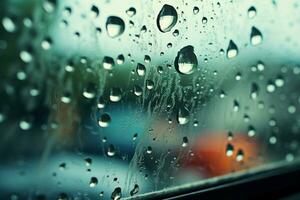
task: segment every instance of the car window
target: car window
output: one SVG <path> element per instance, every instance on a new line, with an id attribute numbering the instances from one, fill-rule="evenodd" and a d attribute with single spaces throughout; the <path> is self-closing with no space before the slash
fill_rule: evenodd
<path id="1" fill-rule="evenodd" d="M 155 1 L 109 0 L 104 1 L 88 0 L 2 0 L 0 4 L 0 61 L 0 131 L 0 195 L 7 199 L 120 199 L 199 182 L 237 173 L 245 173 L 251 169 L 283 163 L 293 163 L 299 157 L 300 99 L 300 60 L 299 55 L 300 9 L 298 0 L 257 0 L 247 1 L 227 0 L 213 1 L 191 0 L 176 1 L 168 0 Z"/>

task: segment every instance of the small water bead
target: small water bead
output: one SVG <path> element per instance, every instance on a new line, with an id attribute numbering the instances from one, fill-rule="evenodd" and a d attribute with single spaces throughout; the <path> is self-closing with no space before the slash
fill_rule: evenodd
<path id="1" fill-rule="evenodd" d="M 179 35 L 179 32 L 176 28 L 173 33 L 173 36 L 176 37 Z"/>
<path id="2" fill-rule="evenodd" d="M 238 72 L 235 77 L 235 78 L 237 81 L 241 80 L 241 73 Z"/>
<path id="3" fill-rule="evenodd" d="M 273 82 L 269 81 L 266 88 L 267 92 L 271 93 L 275 92 L 276 88 Z"/>
<path id="4" fill-rule="evenodd" d="M 151 154 L 152 152 L 152 147 L 150 146 L 148 146 L 146 152 L 147 154 Z"/>
<path id="5" fill-rule="evenodd" d="M 178 15 L 177 12 L 173 6 L 166 4 L 165 4 L 160 11 L 157 18 L 157 25 L 159 30 L 164 33 L 167 32 L 171 31 L 171 30 L 176 24 L 178 19 Z"/>
<path id="6" fill-rule="evenodd" d="M 275 136 L 271 136 L 269 139 L 269 143 L 272 144 L 276 144 L 277 142 L 277 138 Z"/>
<path id="7" fill-rule="evenodd" d="M 257 63 L 257 69 L 260 71 L 264 71 L 265 67 L 264 63 L 260 61 Z"/>
<path id="8" fill-rule="evenodd" d="M 91 16 L 94 18 L 98 17 L 100 12 L 98 7 L 94 5 L 92 5 L 91 10 Z"/>
<path id="9" fill-rule="evenodd" d="M 232 156 L 234 152 L 234 148 L 232 144 L 228 143 L 226 147 L 226 156 L 231 157 Z"/>
<path id="10" fill-rule="evenodd" d="M 51 48 L 52 44 L 52 39 L 49 37 L 45 38 L 41 43 L 41 47 L 45 50 L 49 50 Z"/>
<path id="11" fill-rule="evenodd" d="M 157 66 L 157 70 L 158 74 L 163 74 L 164 71 L 162 66 Z"/>
<path id="12" fill-rule="evenodd" d="M 186 46 L 179 51 L 176 58 L 174 62 L 175 68 L 180 74 L 182 74 L 186 75 L 191 74 L 195 71 L 198 66 L 198 61 L 196 56 L 194 53 L 194 47 L 189 45 L 190 46 Z"/>
<path id="13" fill-rule="evenodd" d="M 103 109 L 105 106 L 105 102 L 103 97 L 99 97 L 98 101 L 97 106 L 99 109 Z"/>
<path id="14" fill-rule="evenodd" d="M 243 161 L 244 157 L 244 153 L 243 150 L 239 149 L 236 157 L 236 161 L 240 162 Z"/>
<path id="15" fill-rule="evenodd" d="M 177 120 L 180 125 L 184 125 L 188 123 L 189 121 L 189 112 L 185 107 L 181 107 L 178 111 L 177 118 Z"/>
<path id="16" fill-rule="evenodd" d="M 255 17 L 257 12 L 255 7 L 251 6 L 248 10 L 248 17 L 251 19 Z"/>
<path id="17" fill-rule="evenodd" d="M 199 9 L 196 5 L 193 9 L 193 14 L 195 14 L 195 15 L 199 13 Z"/>
<path id="18" fill-rule="evenodd" d="M 95 177 L 91 177 L 89 184 L 90 187 L 92 188 L 96 187 L 98 183 L 98 179 Z"/>
<path id="19" fill-rule="evenodd" d="M 139 185 L 137 184 L 135 184 L 133 189 L 130 191 L 130 195 L 132 196 L 138 193 L 139 191 Z"/>
<path id="20" fill-rule="evenodd" d="M 60 99 L 61 101 L 62 102 L 66 104 L 69 104 L 71 101 L 71 92 L 67 91 L 65 93 L 64 91 L 63 97 L 62 95 Z"/>
<path id="21" fill-rule="evenodd" d="M 107 56 L 106 55 L 103 59 L 102 65 L 104 69 L 108 70 L 112 70 L 114 65 L 114 61 L 113 58 Z"/>
<path id="22" fill-rule="evenodd" d="M 12 19 L 8 17 L 4 17 L 2 20 L 2 24 L 4 28 L 7 32 L 12 33 L 16 31 L 16 29 L 17 29 L 15 24 L 13 20 Z"/>
<path id="23" fill-rule="evenodd" d="M 136 13 L 136 9 L 134 7 L 130 7 L 127 11 L 126 9 L 126 13 L 129 17 L 133 17 Z"/>
<path id="24" fill-rule="evenodd" d="M 33 58 L 32 55 L 29 51 L 24 50 L 20 52 L 20 56 L 21 60 L 25 63 L 27 63 L 31 62 Z"/>
<path id="25" fill-rule="evenodd" d="M 154 87 L 154 82 L 151 80 L 146 80 L 146 87 L 148 90 L 152 90 Z"/>
<path id="26" fill-rule="evenodd" d="M 139 76 L 145 76 L 146 72 L 146 68 L 145 65 L 144 65 L 140 63 L 138 63 L 136 69 L 136 71 Z"/>
<path id="27" fill-rule="evenodd" d="M 110 144 L 108 147 L 107 155 L 110 157 L 114 156 L 116 154 L 116 150 L 114 146 L 115 145 Z"/>
<path id="28" fill-rule="evenodd" d="M 275 81 L 275 85 L 278 87 L 283 87 L 284 85 L 284 81 L 283 77 L 279 76 L 278 76 Z"/>
<path id="29" fill-rule="evenodd" d="M 117 64 L 120 65 L 124 63 L 125 61 L 125 57 L 121 54 L 119 55 L 118 56 L 116 60 Z"/>
<path id="30" fill-rule="evenodd" d="M 248 136 L 251 137 L 255 136 L 256 132 L 255 128 L 253 126 L 249 126 L 248 131 Z"/>
<path id="31" fill-rule="evenodd" d="M 207 24 L 208 20 L 206 17 L 203 17 L 202 20 L 202 24 Z"/>
<path id="32" fill-rule="evenodd" d="M 24 119 L 19 122 L 19 127 L 23 130 L 27 130 L 31 129 L 32 125 L 32 123 L 30 119 Z"/>
<path id="33" fill-rule="evenodd" d="M 42 5 L 44 10 L 48 13 L 52 13 L 55 9 L 56 5 L 56 1 L 54 0 L 44 0 Z"/>
<path id="34" fill-rule="evenodd" d="M 238 48 L 236 44 L 231 40 L 230 40 L 227 50 L 227 58 L 231 59 L 237 56 L 238 54 Z"/>
<path id="35" fill-rule="evenodd" d="M 119 36 L 123 33 L 125 29 L 125 25 L 124 21 L 120 18 L 116 16 L 110 16 L 109 18 L 108 16 L 106 23 L 106 27 L 107 33 L 109 37 L 114 38 Z"/>
<path id="36" fill-rule="evenodd" d="M 86 166 L 90 166 L 92 163 L 92 159 L 90 158 L 86 158 L 85 161 Z"/>
<path id="37" fill-rule="evenodd" d="M 99 126 L 104 128 L 109 126 L 110 122 L 111 122 L 111 118 L 109 114 L 105 113 L 104 115 L 103 113 L 98 121 Z"/>
<path id="38" fill-rule="evenodd" d="M 133 136 L 133 141 L 135 141 L 137 139 L 138 135 L 136 132 Z"/>
<path id="39" fill-rule="evenodd" d="M 238 112 L 240 107 L 240 106 L 237 100 L 234 100 L 233 103 L 233 110 L 234 112 Z"/>
<path id="40" fill-rule="evenodd" d="M 296 107 L 293 105 L 289 105 L 288 107 L 288 111 L 290 114 L 294 114 L 296 111 Z"/>
<path id="41" fill-rule="evenodd" d="M 134 94 L 137 96 L 141 96 L 143 91 L 141 87 L 137 85 L 135 85 L 134 88 Z"/>
<path id="42" fill-rule="evenodd" d="M 58 196 L 57 200 L 68 200 L 69 198 L 67 194 L 65 193 L 60 193 Z"/>
<path id="43" fill-rule="evenodd" d="M 257 99 L 258 95 L 259 89 L 258 85 L 256 83 L 252 83 L 251 85 L 251 89 L 250 94 L 251 99 Z"/>
<path id="44" fill-rule="evenodd" d="M 183 137 L 182 142 L 182 147 L 187 147 L 188 145 L 188 137 L 184 136 L 186 137 Z"/>
<path id="45" fill-rule="evenodd" d="M 122 96 L 122 92 L 120 88 L 112 88 L 110 92 L 110 101 L 113 102 L 119 102 L 121 100 Z"/>
<path id="46" fill-rule="evenodd" d="M 59 165 L 59 169 L 62 171 L 66 169 L 66 163 L 62 163 Z"/>
<path id="47" fill-rule="evenodd" d="M 149 55 L 145 55 L 144 60 L 145 63 L 150 63 L 151 61 L 151 57 Z"/>
<path id="48" fill-rule="evenodd" d="M 263 36 L 261 32 L 255 27 L 252 27 L 250 37 L 250 41 L 253 46 L 255 46 L 261 44 L 263 40 Z"/>
<path id="49" fill-rule="evenodd" d="M 96 83 L 88 83 L 86 87 L 85 87 L 83 92 L 83 96 L 88 99 L 92 99 L 96 96 L 97 88 L 95 84 Z"/>
<path id="50" fill-rule="evenodd" d="M 122 196 L 121 189 L 120 187 L 116 187 L 118 188 L 114 188 L 116 189 L 112 192 L 111 197 L 112 200 L 120 200 Z"/>

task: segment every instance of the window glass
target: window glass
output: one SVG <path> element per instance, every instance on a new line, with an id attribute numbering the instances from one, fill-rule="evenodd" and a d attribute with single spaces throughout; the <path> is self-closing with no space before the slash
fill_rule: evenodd
<path id="1" fill-rule="evenodd" d="M 1 0 L 0 5 L 0 98 L 0 195 L 6 199 L 118 199 L 122 197 L 129 197 L 206 180 L 213 177 L 228 175 L 278 163 L 292 163 L 299 157 L 300 127 L 300 56 L 300 14 L 300 0 L 255 0 L 249 1 L 227 0 L 213 1 L 191 0 L 176 1 L 172 0 L 151 1 L 115 0 Z"/>

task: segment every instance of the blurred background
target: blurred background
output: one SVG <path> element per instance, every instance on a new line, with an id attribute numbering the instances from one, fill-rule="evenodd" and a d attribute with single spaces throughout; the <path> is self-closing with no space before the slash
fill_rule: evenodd
<path id="1" fill-rule="evenodd" d="M 0 199 L 115 199 L 134 196 L 230 174 L 238 171 L 247 173 L 247 170 L 283 162 L 292 162 L 299 158 L 300 126 L 299 108 L 300 100 L 300 43 L 299 36 L 300 29 L 299 0 L 234 1 L 226 0 L 211 2 L 196 0 L 175 1 L 169 0 L 156 1 L 110 0 L 105 1 L 87 0 L 1 0 L 0 5 L 0 131 Z"/>

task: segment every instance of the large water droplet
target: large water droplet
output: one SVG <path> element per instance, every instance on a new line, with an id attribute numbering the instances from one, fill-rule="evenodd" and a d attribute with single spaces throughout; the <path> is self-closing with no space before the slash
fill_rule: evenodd
<path id="1" fill-rule="evenodd" d="M 198 63 L 196 55 L 194 53 L 194 47 L 189 45 L 181 49 L 178 53 L 174 63 L 176 70 L 181 74 L 192 74 L 197 67 L 198 65 Z"/>
<path id="2" fill-rule="evenodd" d="M 252 27 L 251 33 L 250 36 L 250 40 L 252 45 L 254 46 L 258 45 L 262 43 L 263 39 L 262 33 L 255 27 Z"/>
<path id="3" fill-rule="evenodd" d="M 102 64 L 104 69 L 108 70 L 112 70 L 114 65 L 114 61 L 113 58 L 106 56 L 103 58 L 103 60 Z"/>
<path id="4" fill-rule="evenodd" d="M 181 107 L 178 112 L 177 119 L 177 120 L 180 125 L 184 125 L 188 123 L 189 121 L 189 112 L 185 107 Z"/>
<path id="5" fill-rule="evenodd" d="M 227 143 L 226 152 L 226 156 L 230 157 L 231 156 L 232 156 L 234 152 L 234 149 L 233 145 L 229 143 L 228 145 Z"/>
<path id="6" fill-rule="evenodd" d="M 115 155 L 116 154 L 116 150 L 114 146 L 114 144 L 113 146 L 112 144 L 108 146 L 108 148 L 107 155 L 111 157 Z"/>
<path id="7" fill-rule="evenodd" d="M 137 74 L 140 76 L 145 76 L 146 72 L 146 68 L 143 64 L 139 63 L 138 62 L 136 69 Z"/>
<path id="8" fill-rule="evenodd" d="M 252 6 L 248 9 L 248 17 L 251 19 L 255 17 L 256 15 L 256 8 Z"/>
<path id="9" fill-rule="evenodd" d="M 130 195 L 132 196 L 138 193 L 139 191 L 139 185 L 137 184 L 135 184 L 133 189 L 130 191 Z"/>
<path id="10" fill-rule="evenodd" d="M 177 12 L 173 6 L 165 4 L 160 11 L 157 18 L 157 23 L 158 29 L 162 32 L 167 32 L 171 31 L 171 29 L 175 26 L 177 22 L 178 16 Z"/>
<path id="11" fill-rule="evenodd" d="M 110 92 L 110 101 L 114 102 L 118 102 L 120 101 L 122 96 L 121 97 L 122 92 L 120 88 L 112 88 Z"/>
<path id="12" fill-rule="evenodd" d="M 108 127 L 111 121 L 111 119 L 110 115 L 109 115 L 105 113 L 105 114 L 102 115 L 99 120 L 98 123 L 100 127 Z"/>
<path id="13" fill-rule="evenodd" d="M 120 18 L 115 16 L 111 16 L 107 18 L 106 27 L 107 33 L 110 37 L 114 38 L 119 36 L 123 33 L 125 29 L 125 25 L 124 21 Z"/>
<path id="14" fill-rule="evenodd" d="M 236 44 L 231 40 L 230 40 L 227 50 L 227 58 L 231 59 L 232 58 L 236 57 L 238 54 L 238 48 Z"/>
<path id="15" fill-rule="evenodd" d="M 98 183 L 98 179 L 95 177 L 91 177 L 89 185 L 91 187 L 95 187 Z"/>
<path id="16" fill-rule="evenodd" d="M 116 189 L 112 192 L 111 197 L 112 200 L 117 200 L 121 199 L 122 195 L 121 192 L 121 188 L 120 187 L 116 187 L 118 188 L 114 188 Z"/>

